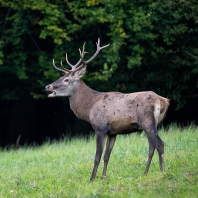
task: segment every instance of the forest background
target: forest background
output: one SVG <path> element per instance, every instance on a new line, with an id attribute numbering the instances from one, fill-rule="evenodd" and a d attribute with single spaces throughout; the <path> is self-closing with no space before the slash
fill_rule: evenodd
<path id="1" fill-rule="evenodd" d="M 46 138 L 59 139 L 67 135 L 76 136 L 86 136 L 93 131 L 90 125 L 76 118 L 69 107 L 68 98 L 49 99 L 45 90 L 46 85 L 58 79 L 62 74 L 54 69 L 52 65 L 52 59 L 56 60 L 57 65 L 61 60 L 65 65 L 65 54 L 66 52 L 71 63 L 76 63 L 79 58 L 78 48 L 82 48 L 84 41 L 86 41 L 87 60 L 95 52 L 97 39 L 101 38 L 101 46 L 110 43 L 109 47 L 101 51 L 97 58 L 88 65 L 87 72 L 83 80 L 92 88 L 99 91 L 120 91 L 125 93 L 151 90 L 171 100 L 171 104 L 164 124 L 166 125 L 172 122 L 177 122 L 182 125 L 190 123 L 198 124 L 197 112 L 198 108 L 197 98 L 198 91 L 198 0 L 127 0 L 47 0 L 16 0 L 10 1 L 0 0 L 0 123 L 1 127 L 0 134 L 0 146 L 15 144 L 20 138 L 20 144 L 42 143 Z"/>

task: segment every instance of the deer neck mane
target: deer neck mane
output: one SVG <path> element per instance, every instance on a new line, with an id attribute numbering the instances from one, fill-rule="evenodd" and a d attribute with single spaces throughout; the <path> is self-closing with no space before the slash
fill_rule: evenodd
<path id="1" fill-rule="evenodd" d="M 70 97 L 69 96 L 70 107 L 77 117 L 84 120 L 89 121 L 89 113 L 92 107 L 104 93 L 100 92 L 94 90 L 89 87 L 81 80 L 80 79 L 79 84 L 76 89 Z"/>

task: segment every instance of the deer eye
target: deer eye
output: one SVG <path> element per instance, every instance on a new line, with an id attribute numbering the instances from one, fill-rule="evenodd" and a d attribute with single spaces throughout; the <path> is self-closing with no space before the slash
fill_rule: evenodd
<path id="1" fill-rule="evenodd" d="M 65 81 L 63 82 L 69 82 L 69 79 L 67 78 L 63 80 Z"/>

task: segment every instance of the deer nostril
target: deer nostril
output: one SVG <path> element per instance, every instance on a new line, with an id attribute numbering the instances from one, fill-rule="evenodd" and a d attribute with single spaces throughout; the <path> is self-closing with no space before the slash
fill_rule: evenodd
<path id="1" fill-rule="evenodd" d="M 46 92 L 47 91 L 50 89 L 51 85 L 47 85 L 45 88 Z"/>

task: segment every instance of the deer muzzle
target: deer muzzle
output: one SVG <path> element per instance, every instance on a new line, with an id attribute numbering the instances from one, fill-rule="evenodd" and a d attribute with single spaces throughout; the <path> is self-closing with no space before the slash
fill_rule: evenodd
<path id="1" fill-rule="evenodd" d="M 45 88 L 46 91 L 51 91 L 52 93 L 47 96 L 49 97 L 55 97 L 56 95 L 56 91 L 53 90 L 53 86 L 50 84 L 49 86 L 48 84 Z"/>

